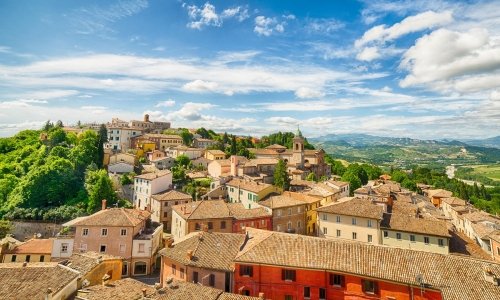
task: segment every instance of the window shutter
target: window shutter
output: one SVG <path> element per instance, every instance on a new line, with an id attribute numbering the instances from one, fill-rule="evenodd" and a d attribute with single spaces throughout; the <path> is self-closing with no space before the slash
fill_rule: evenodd
<path id="1" fill-rule="evenodd" d="M 239 270 L 239 275 L 242 276 L 244 275 L 243 270 L 244 266 L 240 265 Z"/>
<path id="2" fill-rule="evenodd" d="M 333 274 L 329 274 L 329 285 L 334 285 L 334 275 Z"/>
<path id="3" fill-rule="evenodd" d="M 378 292 L 378 282 L 375 282 L 374 280 L 374 293 L 377 294 L 378 294 L 379 290 Z"/>
<path id="4" fill-rule="evenodd" d="M 292 277 L 292 281 L 294 281 L 295 283 L 296 279 L 296 271 L 295 270 L 291 271 L 293 272 L 292 275 L 293 273 Z"/>
<path id="5" fill-rule="evenodd" d="M 341 275 L 340 277 L 341 281 L 341 287 L 345 287 L 345 276 Z"/>
<path id="6" fill-rule="evenodd" d="M 249 276 L 252 277 L 253 277 L 253 267 L 249 267 Z"/>
<path id="7" fill-rule="evenodd" d="M 282 269 L 282 280 L 285 280 L 285 269 Z"/>

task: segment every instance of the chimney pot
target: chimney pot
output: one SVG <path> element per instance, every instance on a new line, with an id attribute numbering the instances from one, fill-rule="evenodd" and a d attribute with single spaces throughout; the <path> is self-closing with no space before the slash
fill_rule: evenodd
<path id="1" fill-rule="evenodd" d="M 106 199 L 102 199 L 102 210 L 105 210 L 107 206 L 107 200 Z"/>
<path id="2" fill-rule="evenodd" d="M 266 299 L 264 297 L 264 293 L 263 292 L 259 292 L 258 297 L 260 299 Z"/>
<path id="3" fill-rule="evenodd" d="M 143 288 L 142 291 L 143 297 L 146 297 L 146 292 L 147 292 L 146 288 Z"/>
<path id="4" fill-rule="evenodd" d="M 188 250 L 187 253 L 187 258 L 188 260 L 192 260 L 193 256 L 193 250 Z"/>

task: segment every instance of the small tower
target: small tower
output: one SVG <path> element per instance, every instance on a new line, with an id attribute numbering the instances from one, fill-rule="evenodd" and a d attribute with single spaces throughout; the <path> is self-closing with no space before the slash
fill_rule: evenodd
<path id="1" fill-rule="evenodd" d="M 297 131 L 293 139 L 293 152 L 292 159 L 293 163 L 297 165 L 297 167 L 302 168 L 304 165 L 304 139 L 300 130 L 298 126 Z"/>

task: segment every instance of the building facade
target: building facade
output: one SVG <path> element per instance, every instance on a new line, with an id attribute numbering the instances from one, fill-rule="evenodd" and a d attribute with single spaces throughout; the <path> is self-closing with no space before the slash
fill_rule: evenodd
<path id="1" fill-rule="evenodd" d="M 172 212 L 173 205 L 186 204 L 193 200 L 191 195 L 175 190 L 169 190 L 164 192 L 152 195 L 151 218 L 153 221 L 162 223 L 166 232 L 171 232 Z"/>
<path id="2" fill-rule="evenodd" d="M 134 207 L 145 210 L 151 211 L 151 198 L 153 194 L 157 194 L 172 188 L 172 172 L 168 170 L 163 170 L 158 172 L 142 174 L 134 177 L 134 202 L 133 200 Z"/>

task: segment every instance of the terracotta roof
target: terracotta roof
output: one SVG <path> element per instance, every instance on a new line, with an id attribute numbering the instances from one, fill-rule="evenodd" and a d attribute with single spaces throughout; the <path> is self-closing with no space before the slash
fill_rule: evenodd
<path id="1" fill-rule="evenodd" d="M 456 197 L 451 197 L 447 198 L 443 198 L 442 201 L 452 206 L 464 206 L 468 203 L 464 200 Z"/>
<path id="2" fill-rule="evenodd" d="M 138 178 L 148 180 L 152 180 L 166 175 L 171 173 L 171 171 L 169 170 L 161 170 L 161 171 L 139 175 L 138 175 L 133 178 Z"/>
<path id="3" fill-rule="evenodd" d="M 108 209 L 99 211 L 90 216 L 79 221 L 73 224 L 73 226 L 121 226 L 125 227 L 130 226 L 134 227 L 138 225 L 142 222 L 149 218 L 151 214 L 150 212 L 136 209 L 116 208 L 108 208 Z"/>
<path id="4" fill-rule="evenodd" d="M 215 163 L 219 164 L 222 167 L 227 167 L 231 165 L 231 161 L 228 159 L 224 159 L 220 160 L 208 160 L 212 162 L 210 163 Z"/>
<path id="5" fill-rule="evenodd" d="M 500 274 L 500 264 L 492 262 L 455 255 L 449 255 L 413 250 L 374 245 L 350 241 L 312 237 L 260 230 L 248 228 L 250 237 L 249 241 L 235 258 L 235 263 L 252 264 L 261 264 L 337 272 L 390 281 L 406 285 L 420 286 L 416 279 L 419 274 L 423 275 L 424 281 L 429 288 L 440 290 L 444 300 L 461 300 L 465 299 L 486 300 L 500 298 L 500 288 L 496 285 L 485 280 L 483 271 L 488 267 L 498 278 Z"/>
<path id="6" fill-rule="evenodd" d="M 120 280 L 114 281 L 105 285 L 97 285 L 91 286 L 79 291 L 78 294 L 81 298 L 88 300 L 112 300 L 116 299 L 125 300 L 138 300 L 143 299 L 143 289 L 145 289 L 146 295 L 150 297 L 156 294 L 156 289 L 152 286 L 146 284 L 131 278 L 126 278 Z"/>
<path id="7" fill-rule="evenodd" d="M 182 192 L 175 190 L 170 190 L 168 191 L 152 195 L 152 198 L 158 201 L 166 201 L 185 200 L 192 200 L 192 196 L 183 192 Z"/>
<path id="8" fill-rule="evenodd" d="M 452 196 L 453 194 L 452 192 L 442 189 L 437 189 L 433 190 L 429 189 L 427 192 L 428 196 L 431 197 L 444 198 L 448 198 Z"/>
<path id="9" fill-rule="evenodd" d="M 306 194 L 297 192 L 284 191 L 282 195 L 285 196 L 290 197 L 297 200 L 301 201 L 308 204 L 315 203 L 321 201 L 321 198 L 310 196 Z"/>
<path id="10" fill-rule="evenodd" d="M 15 247 L 10 250 L 6 251 L 6 253 L 15 254 L 37 254 L 50 255 L 52 252 L 53 243 L 53 239 L 31 239 Z"/>
<path id="11" fill-rule="evenodd" d="M 178 139 L 182 140 L 182 137 L 178 135 L 173 135 L 155 134 L 148 133 L 143 136 L 146 138 L 153 138 L 170 139 Z"/>
<path id="12" fill-rule="evenodd" d="M 250 219 L 257 218 L 269 217 L 272 215 L 263 208 L 259 207 L 260 208 L 246 209 L 242 203 L 228 203 L 227 206 L 229 208 L 231 216 L 238 220 Z"/>
<path id="13" fill-rule="evenodd" d="M 317 208 L 317 212 L 322 212 L 359 217 L 369 218 L 382 220 L 384 208 L 382 206 L 372 203 L 370 200 L 362 199 L 354 197 L 346 201 L 330 203 L 324 206 Z"/>
<path id="14" fill-rule="evenodd" d="M 287 149 L 287 147 L 277 144 L 273 144 L 264 148 L 267 149 L 271 149 L 282 150 Z"/>
<path id="15" fill-rule="evenodd" d="M 26 299 L 41 300 L 46 299 L 45 294 L 48 288 L 52 289 L 54 295 L 59 292 L 80 276 L 78 272 L 57 264 L 58 263 L 28 263 L 24 268 L 22 263 L 0 263 L 0 298 L 5 299 Z"/>
<path id="16" fill-rule="evenodd" d="M 83 275 L 87 274 L 104 261 L 111 260 L 122 260 L 122 257 L 104 254 L 90 251 L 83 253 L 73 253 L 71 257 L 59 260 L 59 263 L 66 266 L 79 272 Z"/>
<path id="17" fill-rule="evenodd" d="M 181 204 L 173 206 L 172 209 L 178 214 L 185 219 L 192 220 L 216 219 L 225 218 L 231 218 L 230 212 L 224 200 L 204 200 L 202 201 L 198 201 L 192 202 L 185 204 Z"/>
<path id="18" fill-rule="evenodd" d="M 271 184 L 254 182 L 255 181 L 244 180 L 236 178 L 235 178 L 230 181 L 226 183 L 226 186 L 239 187 L 240 189 L 249 191 L 254 193 L 258 193 L 272 186 Z"/>
<path id="19" fill-rule="evenodd" d="M 167 283 L 164 288 L 160 289 L 152 298 L 152 300 L 201 300 L 199 299 L 208 300 L 259 300 L 259 298 L 246 296 L 223 292 L 222 290 L 217 289 L 193 283 L 177 280 L 173 280 L 169 284 L 167 278 Z"/>
<path id="20" fill-rule="evenodd" d="M 305 202 L 289 195 L 285 194 L 281 195 L 271 196 L 264 200 L 259 202 L 260 205 L 267 207 L 271 209 L 275 209 L 287 207 L 297 206 L 306 204 Z"/>
<path id="21" fill-rule="evenodd" d="M 489 234 L 489 237 L 494 240 L 498 242 L 500 242 L 500 230 L 497 230 Z"/>
<path id="22" fill-rule="evenodd" d="M 340 181 L 334 180 L 329 180 L 325 183 L 333 185 L 340 188 L 341 187 L 343 187 L 349 185 L 349 182 Z"/>
<path id="23" fill-rule="evenodd" d="M 210 150 L 205 150 L 205 151 L 214 155 L 224 155 L 226 154 L 222 151 L 217 149 L 214 149 Z"/>
<path id="24" fill-rule="evenodd" d="M 209 191 L 205 194 L 200 197 L 203 199 L 215 199 L 219 198 L 224 199 L 226 196 L 227 192 L 224 186 L 221 185 Z"/>
<path id="25" fill-rule="evenodd" d="M 274 158 L 258 158 L 254 159 L 251 159 L 244 163 L 244 166 L 250 166 L 267 165 L 275 165 L 278 163 L 278 159 Z"/>
<path id="26" fill-rule="evenodd" d="M 187 266 L 197 267 L 232 272 L 234 268 L 233 260 L 238 252 L 245 238 L 245 234 L 233 234 L 227 233 L 205 232 L 193 232 L 189 234 L 181 239 L 174 242 L 171 248 L 167 247 L 158 252 L 163 256 Z M 188 259 L 187 252 L 193 250 L 192 259 Z"/>
<path id="27" fill-rule="evenodd" d="M 405 214 L 399 213 L 395 213 L 391 214 L 384 214 L 383 220 L 381 224 L 381 229 L 387 228 L 387 229 L 405 232 L 424 234 L 436 236 L 447 237 L 451 237 L 449 233 L 447 225 L 445 222 L 436 220 L 420 218 L 416 218 L 414 214 L 412 215 Z"/>

